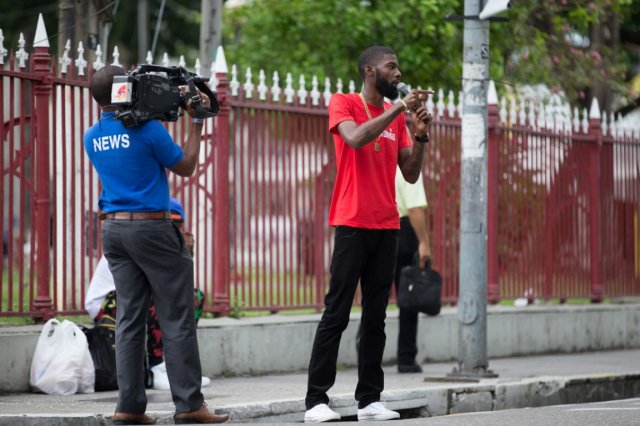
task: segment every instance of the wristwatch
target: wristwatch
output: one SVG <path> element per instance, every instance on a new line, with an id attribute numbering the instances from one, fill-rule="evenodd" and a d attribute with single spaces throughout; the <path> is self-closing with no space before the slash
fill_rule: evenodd
<path id="1" fill-rule="evenodd" d="M 414 136 L 415 140 L 421 143 L 428 143 L 430 140 L 429 134 L 427 134 L 424 136 L 420 136 L 416 134 L 414 134 Z"/>

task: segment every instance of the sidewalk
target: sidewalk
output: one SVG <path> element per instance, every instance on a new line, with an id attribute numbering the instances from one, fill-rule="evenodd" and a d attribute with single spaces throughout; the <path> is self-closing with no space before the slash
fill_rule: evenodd
<path id="1" fill-rule="evenodd" d="M 425 381 L 425 377 L 444 379 L 454 366 L 454 362 L 423 364 L 424 374 L 398 374 L 393 366 L 385 366 L 385 388 L 383 399 L 391 409 L 399 410 L 407 417 L 425 417 L 466 412 L 498 410 L 513 408 L 628 398 L 640 395 L 640 349 L 489 359 L 489 367 L 500 377 L 472 382 Z M 215 378 L 210 386 L 202 390 L 210 407 L 229 411 L 233 422 L 301 422 L 304 414 L 304 397 L 306 389 L 306 371 L 293 374 L 276 374 L 248 377 Z M 29 393 L 0 394 L 0 425 L 93 425 L 110 424 L 109 419 L 115 409 L 117 391 L 90 394 L 78 394 L 66 397 Z M 336 383 L 329 393 L 332 407 L 345 417 L 355 416 L 356 404 L 353 398 L 357 377 L 357 369 L 338 370 Z M 168 391 L 148 390 L 149 402 L 147 412 L 159 418 L 159 424 L 172 424 L 173 405 Z"/>

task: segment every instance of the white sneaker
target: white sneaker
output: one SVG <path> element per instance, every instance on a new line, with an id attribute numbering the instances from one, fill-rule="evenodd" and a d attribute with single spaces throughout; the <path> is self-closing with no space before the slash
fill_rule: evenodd
<path id="1" fill-rule="evenodd" d="M 170 386 L 168 376 L 166 372 L 166 366 L 165 362 L 164 362 L 155 366 L 151 367 L 151 371 L 153 374 L 153 380 L 152 389 L 161 390 L 170 390 Z M 208 387 L 211 383 L 211 379 L 202 375 L 201 383 L 201 387 Z"/>
<path id="2" fill-rule="evenodd" d="M 202 387 L 206 387 L 210 385 L 211 383 L 211 379 L 205 376 L 202 376 L 201 388 Z"/>
<path id="3" fill-rule="evenodd" d="M 155 366 L 151 367 L 151 371 L 153 374 L 153 380 L 152 389 L 161 390 L 170 390 L 169 380 L 166 371 L 166 366 L 165 362 L 163 362 Z"/>
<path id="4" fill-rule="evenodd" d="M 390 410 L 386 408 L 384 403 L 377 401 L 379 402 L 374 402 L 368 405 L 362 409 L 358 409 L 357 413 L 358 421 L 377 421 L 397 419 L 400 418 L 400 413 Z"/>
<path id="5" fill-rule="evenodd" d="M 331 409 L 327 404 L 316 404 L 312 409 L 305 411 L 304 422 L 307 423 L 312 423 L 325 422 L 333 420 L 340 420 L 341 416 L 336 412 Z"/>

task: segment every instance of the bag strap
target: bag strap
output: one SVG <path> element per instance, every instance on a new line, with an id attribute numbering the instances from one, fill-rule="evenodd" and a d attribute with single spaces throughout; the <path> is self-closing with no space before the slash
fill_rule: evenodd
<path id="1" fill-rule="evenodd" d="M 413 255 L 412 261 L 412 265 L 419 267 L 419 252 L 417 251 L 415 251 Z M 431 258 L 429 257 L 426 262 L 424 270 L 428 270 L 432 269 L 431 266 Z"/>

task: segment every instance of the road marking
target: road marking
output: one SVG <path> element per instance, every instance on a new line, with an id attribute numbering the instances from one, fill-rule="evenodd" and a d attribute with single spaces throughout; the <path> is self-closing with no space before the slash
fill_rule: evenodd
<path id="1" fill-rule="evenodd" d="M 636 410 L 636 411 L 640 410 L 640 407 L 637 408 L 633 407 L 613 407 L 609 408 L 576 408 L 566 410 L 568 411 L 612 411 L 631 410 Z"/>

